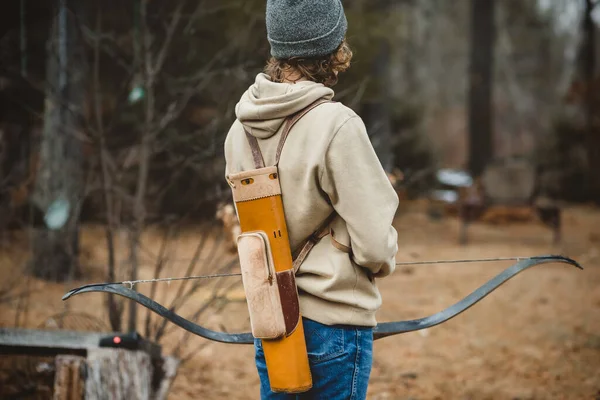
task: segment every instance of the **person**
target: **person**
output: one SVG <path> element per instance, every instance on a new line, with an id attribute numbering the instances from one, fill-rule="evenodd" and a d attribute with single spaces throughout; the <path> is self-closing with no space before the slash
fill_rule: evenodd
<path id="1" fill-rule="evenodd" d="M 281 154 L 279 170 L 283 202 L 291 249 L 297 249 L 333 211 L 337 214 L 330 224 L 330 235 L 317 243 L 297 271 L 296 280 L 313 385 L 308 392 L 295 395 L 271 392 L 260 339 L 255 341 L 255 360 L 261 384 L 261 399 L 365 399 L 372 365 L 373 327 L 377 324 L 375 314 L 383 302 L 375 279 L 386 277 L 394 271 L 397 248 L 397 233 L 392 224 L 399 201 L 369 140 L 364 123 L 354 111 L 338 102 L 326 102 L 310 110 L 292 127 Z M 332 100 L 339 73 L 349 68 L 352 52 L 346 40 L 347 21 L 341 0 L 268 0 L 266 7 L 267 34 L 272 56 L 235 107 L 236 119 L 229 131 L 224 145 L 227 175 L 256 168 L 245 131 L 257 138 L 266 165 L 272 165 L 285 120 L 320 100 Z"/>

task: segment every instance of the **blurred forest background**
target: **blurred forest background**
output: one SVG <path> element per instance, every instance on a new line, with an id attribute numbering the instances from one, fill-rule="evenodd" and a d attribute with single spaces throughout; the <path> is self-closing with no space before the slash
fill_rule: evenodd
<path id="1" fill-rule="evenodd" d="M 234 117 L 234 106 L 270 56 L 264 22 L 265 0 L 101 0 L 4 0 L 0 6 L 0 252 L 4 279 L 0 286 L 0 301 L 13 312 L 0 322 L 4 325 L 27 326 L 43 323 L 44 311 L 35 312 L 30 296 L 40 282 L 68 282 L 54 294 L 78 281 L 113 281 L 233 270 L 237 256 L 227 248 L 228 226 L 232 224 L 223 211 L 231 200 L 224 176 L 223 142 Z M 355 52 L 353 65 L 336 86 L 336 99 L 354 109 L 363 119 L 384 168 L 399 180 L 396 186 L 404 202 L 426 197 L 438 185 L 436 172 L 443 168 L 466 170 L 476 181 L 489 165 L 525 161 L 535 172 L 536 194 L 561 204 L 600 204 L 600 1 L 594 0 L 344 0 L 349 23 L 348 40 Z M 228 300 L 222 294 L 231 281 L 216 284 L 201 282 L 181 285 L 163 300 L 197 321 L 210 307 L 214 314 Z M 137 330 L 157 341 L 169 332 L 163 321 L 141 316 L 119 299 L 108 297 L 97 312 L 97 325 L 116 331 Z M 175 352 L 186 361 L 201 347 Z M 195 296 L 203 289 L 210 293 L 199 304 Z M 180 258 L 184 241 L 190 258 Z M 82 329 L 83 321 L 67 328 Z M 196 302 L 193 308 L 185 305 L 191 299 Z"/>

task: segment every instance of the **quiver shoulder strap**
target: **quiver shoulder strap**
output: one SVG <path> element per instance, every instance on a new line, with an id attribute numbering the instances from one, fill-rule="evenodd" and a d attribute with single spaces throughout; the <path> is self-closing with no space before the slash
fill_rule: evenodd
<path id="1" fill-rule="evenodd" d="M 319 241 L 330 233 L 329 227 L 337 215 L 334 210 L 303 243 L 300 247 L 293 252 L 293 267 L 294 273 L 296 273 L 312 249 Z M 326 100 L 319 100 L 293 115 L 287 118 L 284 124 L 283 131 L 276 150 L 274 167 L 278 167 L 282 151 L 292 127 L 305 115 L 310 111 L 321 104 L 332 101 Z M 251 149 L 256 170 L 265 168 L 265 162 L 256 137 L 252 135 L 244 128 L 249 145 Z M 349 252 L 347 247 L 342 248 L 332 239 L 332 244 L 336 247 L 345 252 Z M 278 171 L 270 171 L 273 172 L 278 174 Z M 278 190 L 281 195 L 280 186 Z"/>

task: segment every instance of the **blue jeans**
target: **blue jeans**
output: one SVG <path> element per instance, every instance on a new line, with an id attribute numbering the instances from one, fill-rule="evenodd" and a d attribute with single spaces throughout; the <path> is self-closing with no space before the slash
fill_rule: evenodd
<path id="1" fill-rule="evenodd" d="M 335 400 L 361 400 L 366 399 L 367 390 L 372 364 L 373 332 L 372 328 L 348 326 L 328 326 L 309 319 L 303 318 L 307 348 L 313 384 L 309 391 L 299 394 L 276 393 L 271 391 L 262 344 L 260 340 L 255 340 L 255 359 L 261 383 L 261 399 L 266 400 L 318 399 Z"/>

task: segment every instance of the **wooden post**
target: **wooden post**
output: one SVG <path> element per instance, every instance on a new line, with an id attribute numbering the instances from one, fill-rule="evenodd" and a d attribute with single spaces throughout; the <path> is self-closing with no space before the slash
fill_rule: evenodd
<path id="1" fill-rule="evenodd" d="M 55 367 L 56 369 L 54 383 L 54 400 L 80 400 L 84 399 L 85 387 L 86 367 L 85 358 L 80 356 L 60 355 L 55 358 Z"/>

